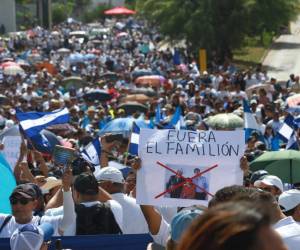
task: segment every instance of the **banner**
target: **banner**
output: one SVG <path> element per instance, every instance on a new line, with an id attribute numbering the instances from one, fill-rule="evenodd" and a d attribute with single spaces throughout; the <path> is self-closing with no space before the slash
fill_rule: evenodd
<path id="1" fill-rule="evenodd" d="M 142 161 L 142 166 L 137 175 L 137 202 L 140 204 L 160 206 L 176 206 L 207 205 L 209 201 L 218 190 L 223 187 L 235 184 L 241 185 L 243 180 L 243 174 L 239 162 L 244 153 L 244 131 L 204 131 L 170 130 L 163 130 L 141 129 L 139 141 L 139 155 Z"/>
<path id="2" fill-rule="evenodd" d="M 147 248 L 148 243 L 152 242 L 152 238 L 147 234 L 138 234 L 136 235 L 99 235 L 81 236 L 59 237 L 53 237 L 51 240 L 51 245 L 47 248 L 50 250 L 55 250 L 55 243 L 57 239 L 61 239 L 62 245 L 64 249 L 81 250 L 97 250 L 101 249 L 106 250 L 141 250 Z M 0 250 L 10 250 L 9 238 L 2 238 L 0 241 Z"/>
<path id="3" fill-rule="evenodd" d="M 3 145 L 4 143 L 4 148 L 2 152 L 5 158 L 9 164 L 13 172 L 16 163 L 19 157 L 20 153 L 20 146 L 22 141 L 21 136 L 5 136 L 2 141 Z"/>

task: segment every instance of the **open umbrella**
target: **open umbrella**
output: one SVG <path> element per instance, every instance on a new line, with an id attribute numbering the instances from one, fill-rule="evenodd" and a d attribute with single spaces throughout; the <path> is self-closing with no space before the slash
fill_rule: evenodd
<path id="1" fill-rule="evenodd" d="M 81 64 L 84 60 L 84 56 L 82 54 L 78 53 L 74 53 L 70 55 L 69 58 L 70 63 L 73 64 L 80 63 L 81 61 Z"/>
<path id="2" fill-rule="evenodd" d="M 0 95 L 0 105 L 2 105 L 8 102 L 8 98 L 5 96 L 1 94 Z"/>
<path id="3" fill-rule="evenodd" d="M 84 99 L 87 100 L 93 101 L 97 100 L 101 102 L 103 102 L 111 100 L 113 97 L 112 95 L 105 90 L 101 90 L 100 89 L 96 90 L 93 90 L 89 91 L 85 94 L 83 96 Z"/>
<path id="4" fill-rule="evenodd" d="M 104 11 L 105 16 L 106 15 L 132 15 L 136 14 L 136 11 L 128 9 L 124 7 L 117 7 Z"/>
<path id="5" fill-rule="evenodd" d="M 92 43 L 97 44 L 101 44 L 102 42 L 102 41 L 98 39 L 95 39 L 91 41 Z"/>
<path id="6" fill-rule="evenodd" d="M 274 87 L 270 84 L 258 84 L 254 85 L 246 89 L 246 94 L 250 97 L 252 96 L 252 92 L 254 91 L 258 91 L 257 92 L 261 89 L 263 89 L 267 92 L 274 91 Z"/>
<path id="7" fill-rule="evenodd" d="M 0 65 L 1 68 L 5 69 L 6 67 L 15 66 L 19 67 L 20 65 L 17 63 L 12 61 L 8 61 L 3 63 Z"/>
<path id="8" fill-rule="evenodd" d="M 250 169 L 253 171 L 264 169 L 270 173 L 270 174 L 278 176 L 283 182 L 288 183 L 300 183 L 300 152 L 293 150 L 283 150 L 281 151 L 274 151 L 266 152 L 250 163 Z"/>
<path id="9" fill-rule="evenodd" d="M 137 119 L 130 117 L 126 117 L 128 118 L 118 118 L 111 121 L 107 123 L 104 127 L 99 133 L 101 135 L 105 134 L 106 133 L 122 133 L 126 136 L 130 136 L 129 135 L 132 129 L 133 122 L 135 122 L 139 128 L 148 128 L 148 126 L 144 119 L 139 118 Z"/>
<path id="10" fill-rule="evenodd" d="M 105 73 L 101 75 L 100 74 L 100 79 L 116 80 L 118 79 L 118 75 L 116 73 L 112 72 L 109 72 Z"/>
<path id="11" fill-rule="evenodd" d="M 38 71 L 41 71 L 42 69 L 46 69 L 48 73 L 52 74 L 50 75 L 55 75 L 57 74 L 57 70 L 54 65 L 48 62 L 49 61 L 45 61 L 43 62 L 37 63 L 35 66 Z"/>
<path id="12" fill-rule="evenodd" d="M 163 76 L 157 75 L 154 75 L 150 76 L 144 76 L 138 77 L 135 81 L 136 84 L 147 85 L 155 86 L 159 86 L 163 84 L 163 82 L 164 84 L 166 80 Z"/>
<path id="13" fill-rule="evenodd" d="M 47 131 L 48 130 L 57 135 L 64 136 L 66 136 L 74 132 L 75 132 L 76 129 L 71 125 L 69 124 L 57 124 L 55 125 L 54 125 L 47 127 Z"/>
<path id="14" fill-rule="evenodd" d="M 297 95 L 293 95 L 287 98 L 286 101 L 286 102 L 289 107 L 289 108 L 293 108 L 298 107 L 299 109 L 300 103 L 300 94 L 295 94 Z"/>
<path id="15" fill-rule="evenodd" d="M 127 95 L 126 97 L 122 98 L 122 102 L 133 102 L 131 101 L 135 102 L 142 103 L 148 102 L 151 98 L 147 96 L 144 94 L 135 94 L 133 95 Z"/>
<path id="16" fill-rule="evenodd" d="M 128 36 L 128 33 L 126 32 L 121 32 L 116 35 L 117 38 L 124 37 Z"/>
<path id="17" fill-rule="evenodd" d="M 84 83 L 83 79 L 81 77 L 77 77 L 73 76 L 72 77 L 68 77 L 63 79 L 62 82 L 62 83 L 65 87 L 68 90 L 73 87 L 74 87 L 78 89 L 83 87 Z"/>
<path id="18" fill-rule="evenodd" d="M 153 97 L 157 95 L 157 91 L 156 93 L 153 89 L 149 88 L 145 88 L 141 87 L 143 88 L 136 88 L 132 90 L 130 90 L 128 91 L 132 94 L 143 94 L 150 97 Z"/>
<path id="19" fill-rule="evenodd" d="M 63 55 L 67 55 L 71 53 L 70 49 L 65 48 L 61 48 L 57 50 L 57 53 Z"/>
<path id="20" fill-rule="evenodd" d="M 136 70 L 132 72 L 132 77 L 135 78 L 142 76 L 148 76 L 153 75 L 153 72 L 150 70 Z"/>
<path id="21" fill-rule="evenodd" d="M 208 117 L 208 118 L 206 121 L 207 125 L 214 129 L 218 129 L 220 130 L 242 128 L 244 125 L 244 120 L 240 117 L 232 113 L 221 113 L 223 114 L 219 114 L 212 116 Z"/>
<path id="22" fill-rule="evenodd" d="M 24 70 L 19 66 L 8 66 L 4 68 L 3 73 L 6 75 L 14 76 L 18 74 L 24 74 Z"/>
<path id="23" fill-rule="evenodd" d="M 121 104 L 117 107 L 120 109 L 124 109 L 126 114 L 129 115 L 136 113 L 138 111 L 144 113 L 146 113 L 148 109 L 147 106 L 144 105 L 140 103 L 136 102 L 128 102 Z"/>

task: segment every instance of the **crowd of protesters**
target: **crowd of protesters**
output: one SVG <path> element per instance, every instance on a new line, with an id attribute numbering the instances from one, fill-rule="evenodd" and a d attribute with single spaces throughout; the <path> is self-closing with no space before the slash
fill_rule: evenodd
<path id="1" fill-rule="evenodd" d="M 14 33 L 0 39 L 0 129 L 5 131 L 18 124 L 15 111 L 27 112 L 31 111 L 44 112 L 53 111 L 67 107 L 70 113 L 69 128 L 54 131 L 62 145 L 79 150 L 100 134 L 101 143 L 100 166 L 94 166 L 82 157 L 75 159 L 69 168 L 63 169 L 53 163 L 52 155 L 38 150 L 23 141 L 20 150 L 20 156 L 13 171 L 18 185 L 10 196 L 12 215 L 0 214 L 0 238 L 11 237 L 11 249 L 33 249 L 46 249 L 48 237 L 42 238 L 44 225 L 50 224 L 53 236 L 64 236 L 106 234 L 151 234 L 155 243 L 150 248 L 157 244 L 168 249 L 195 249 L 216 250 L 255 249 L 268 250 L 299 249 L 300 241 L 300 191 L 293 189 L 287 192 L 279 176 L 269 175 L 266 171 L 250 172 L 248 163 L 264 152 L 286 147 L 281 141 L 276 149 L 274 141 L 287 113 L 285 103 L 286 99 L 300 90 L 299 77 L 292 74 L 283 85 L 270 77 L 261 65 L 243 72 L 228 60 L 221 64 L 216 56 L 210 63 L 208 71 L 200 72 L 195 58 L 183 48 L 169 49 L 156 29 L 141 20 L 129 19 L 107 19 L 101 23 L 85 24 L 72 20 L 53 27 L 51 31 L 38 27 L 26 32 Z M 233 113 L 243 118 L 243 100 L 247 100 L 260 128 L 261 137 L 257 132 L 248 137 L 245 155 L 241 160 L 241 166 L 245 176 L 245 186 L 230 186 L 218 191 L 210 202 L 208 209 L 200 207 L 179 208 L 144 206 L 137 205 L 135 199 L 136 172 L 140 166 L 140 160 L 127 154 L 129 136 L 124 132 L 122 140 L 107 140 L 112 134 L 100 132 L 110 121 L 130 116 L 141 119 L 151 127 L 163 128 L 168 126 L 177 108 L 181 107 L 187 130 L 209 130 L 208 117 L 221 113 Z M 130 111 L 119 107 L 128 95 L 141 94 L 147 99 L 139 100 L 146 110 Z M 148 75 L 161 76 L 161 84 L 141 83 L 136 82 L 138 77 Z M 105 91 L 112 97 L 105 101 L 95 98 L 85 98 L 86 93 Z M 81 85 L 65 85 L 65 78 L 76 77 L 81 79 Z M 113 166 L 116 162 L 132 169 L 125 174 Z M 162 116 L 157 121 L 156 110 L 159 103 Z M 74 31 L 81 31 L 83 35 L 79 38 Z"/>

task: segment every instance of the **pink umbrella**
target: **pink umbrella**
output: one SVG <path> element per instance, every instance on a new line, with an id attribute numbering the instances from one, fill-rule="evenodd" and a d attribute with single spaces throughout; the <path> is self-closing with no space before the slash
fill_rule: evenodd
<path id="1" fill-rule="evenodd" d="M 2 63 L 0 66 L 0 67 L 4 69 L 5 68 L 11 66 L 20 66 L 18 63 L 10 61 L 9 61 Z"/>
<path id="2" fill-rule="evenodd" d="M 132 15 L 136 14 L 136 11 L 128 9 L 124 7 L 116 7 L 105 11 L 104 14 L 107 15 Z"/>
<path id="3" fill-rule="evenodd" d="M 300 104 L 300 94 L 295 94 L 295 95 L 288 97 L 286 100 L 287 103 L 289 108 L 298 107 Z"/>
<path id="4" fill-rule="evenodd" d="M 121 37 L 128 36 L 128 33 L 124 32 L 121 32 L 117 34 L 116 37 L 119 37 L 117 38 Z"/>
<path id="5" fill-rule="evenodd" d="M 158 75 L 153 75 L 151 76 L 142 76 L 137 78 L 135 82 L 135 83 L 145 85 L 150 84 L 148 85 L 155 86 L 159 86 L 165 83 L 166 83 L 166 79 L 162 76 Z"/>

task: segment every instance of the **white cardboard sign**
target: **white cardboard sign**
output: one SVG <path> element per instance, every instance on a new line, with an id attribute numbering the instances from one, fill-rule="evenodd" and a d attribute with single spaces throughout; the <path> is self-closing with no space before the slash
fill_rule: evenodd
<path id="1" fill-rule="evenodd" d="M 4 144 L 4 148 L 2 152 L 5 158 L 9 164 L 13 172 L 16 163 L 19 157 L 20 153 L 20 146 L 22 141 L 21 136 L 6 136 L 5 138 L 4 136 L 2 143 Z"/>
<path id="2" fill-rule="evenodd" d="M 243 180 L 243 174 L 240 168 L 239 160 L 243 155 L 245 146 L 244 135 L 244 131 L 207 131 L 165 130 L 141 129 L 139 140 L 139 155 L 142 161 L 142 166 L 137 175 L 137 202 L 140 204 L 160 206 L 164 205 L 182 207 L 194 205 L 206 205 L 218 189 L 235 184 L 241 185 Z"/>

